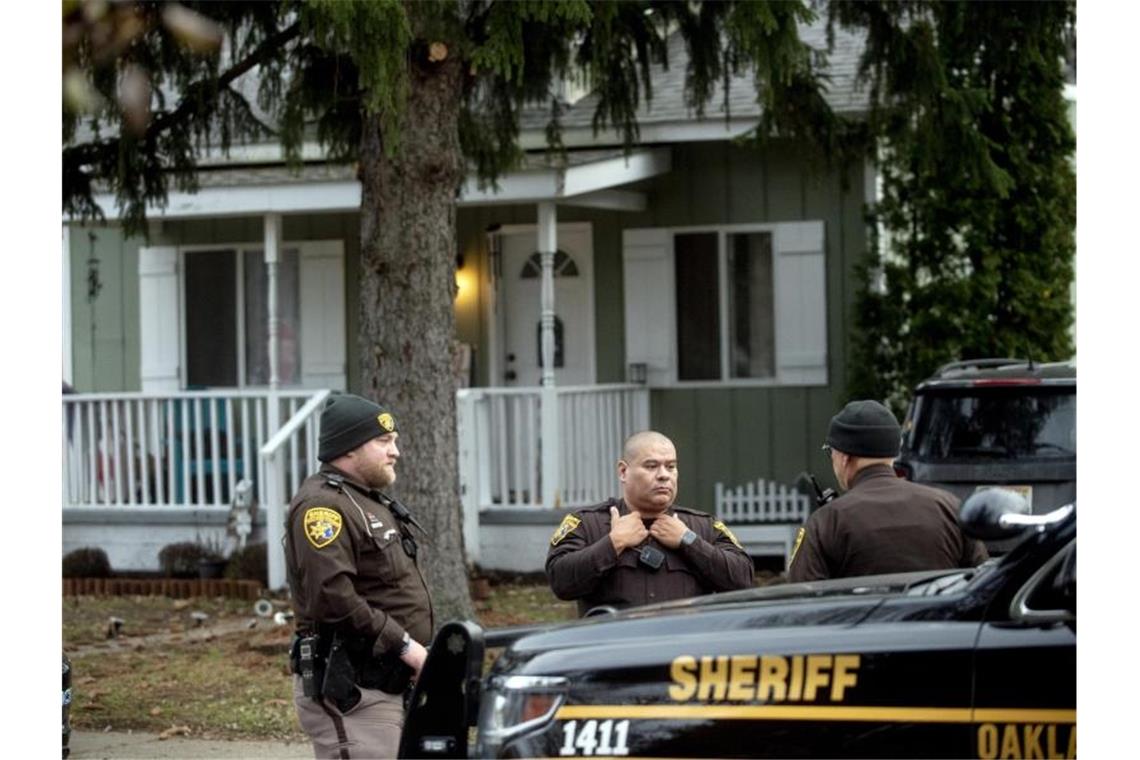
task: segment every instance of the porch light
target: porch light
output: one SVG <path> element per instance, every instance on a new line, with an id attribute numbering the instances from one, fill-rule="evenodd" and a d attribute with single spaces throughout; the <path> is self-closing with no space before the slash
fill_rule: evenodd
<path id="1" fill-rule="evenodd" d="M 475 296 L 477 284 L 475 267 L 465 267 L 465 256 L 461 253 L 456 256 L 455 282 L 456 286 L 455 303 L 457 307 L 466 302 L 470 302 Z"/>

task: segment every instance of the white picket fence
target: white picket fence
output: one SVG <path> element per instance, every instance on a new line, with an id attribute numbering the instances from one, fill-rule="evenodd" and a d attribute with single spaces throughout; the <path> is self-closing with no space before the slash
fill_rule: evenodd
<path id="1" fill-rule="evenodd" d="M 726 488 L 719 482 L 715 484 L 715 511 L 718 519 L 727 523 L 796 523 L 804 521 L 809 514 L 810 502 L 809 497 L 785 485 L 761 479 L 733 488 Z"/>

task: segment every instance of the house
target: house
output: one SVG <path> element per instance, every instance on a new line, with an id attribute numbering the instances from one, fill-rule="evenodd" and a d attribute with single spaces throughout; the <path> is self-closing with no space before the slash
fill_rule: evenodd
<path id="1" fill-rule="evenodd" d="M 486 567 L 539 570 L 547 538 L 566 507 L 597 502 L 617 489 L 614 465 L 623 436 L 648 425 L 676 441 L 681 464 L 679 503 L 714 511 L 717 491 L 764 479 L 788 487 L 807 469 L 832 478 L 818 448 L 830 417 L 843 402 L 856 267 L 868 248 L 863 206 L 875 191 L 875 169 L 865 164 L 826 168 L 798 143 L 775 140 L 763 151 L 734 141 L 755 125 L 758 113 L 749 77 L 733 80 L 727 115 L 718 95 L 700 120 L 683 105 L 684 45 L 673 39 L 669 70 L 654 67 L 654 100 L 640 110 L 640 145 L 626 156 L 618 134 L 592 134 L 593 97 L 571 104 L 563 118 L 566 161 L 546 158 L 539 111 L 524 116 L 523 146 L 534 151 L 525 167 L 501 179 L 497 192 L 466 184 L 458 202 L 457 337 L 467 360 L 458 373 L 470 387 L 459 391 L 460 462 L 469 554 Z M 218 534 L 228 518 L 237 483 L 252 480 L 260 503 L 277 510 L 315 461 L 316 415 L 322 389 L 355 389 L 360 188 L 349 167 L 325 164 L 313 145 L 299 174 L 284 168 L 276 145 L 248 145 L 202 160 L 198 193 L 172 193 L 167 208 L 152 210 L 149 242 L 124 236 L 117 225 L 64 224 L 65 378 L 79 393 L 65 396 L 64 549 L 102 544 L 116 567 L 148 569 L 165 542 Z M 807 499 L 779 493 L 766 502 L 781 523 L 738 530 L 756 554 L 783 557 Z M 859 41 L 840 32 L 831 58 L 829 99 L 836 110 L 856 114 L 866 106 L 855 78 Z M 553 388 L 543 403 L 540 382 L 542 277 L 554 277 Z M 741 497 L 725 513 L 735 525 L 764 500 Z M 822 24 L 804 33 L 820 49 L 826 48 Z M 274 520 L 255 520 L 274 546 Z M 113 198 L 100 198 L 110 220 L 117 215 Z"/>

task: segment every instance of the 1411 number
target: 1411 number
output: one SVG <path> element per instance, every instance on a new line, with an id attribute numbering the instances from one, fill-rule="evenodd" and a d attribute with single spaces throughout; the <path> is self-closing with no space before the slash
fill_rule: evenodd
<path id="1" fill-rule="evenodd" d="M 614 721 L 610 720 L 599 721 L 591 719 L 582 723 L 579 731 L 579 720 L 570 720 L 563 724 L 564 741 L 559 754 L 563 756 L 591 756 L 596 754 L 621 756 L 629 753 L 628 746 L 629 720 Z"/>

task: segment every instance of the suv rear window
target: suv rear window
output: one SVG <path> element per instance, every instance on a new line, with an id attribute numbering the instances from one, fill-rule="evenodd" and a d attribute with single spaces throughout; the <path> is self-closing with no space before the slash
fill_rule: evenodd
<path id="1" fill-rule="evenodd" d="M 918 396 L 910 447 L 917 459 L 961 462 L 1003 459 L 1074 459 L 1076 454 L 1076 396 L 1074 388 L 1012 386 L 999 388 L 958 388 L 929 391 Z"/>

